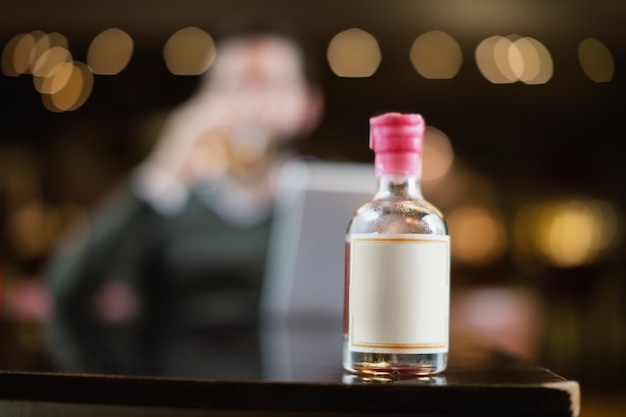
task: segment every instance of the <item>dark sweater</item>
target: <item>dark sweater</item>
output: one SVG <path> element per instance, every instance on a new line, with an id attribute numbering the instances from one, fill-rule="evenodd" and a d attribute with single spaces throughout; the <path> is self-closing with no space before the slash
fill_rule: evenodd
<path id="1" fill-rule="evenodd" d="M 53 256 L 46 270 L 46 278 L 54 298 L 55 308 L 52 339 L 60 364 L 71 370 L 95 372 L 140 373 L 167 373 L 167 355 L 181 354 L 169 351 L 167 344 L 191 334 L 215 342 L 225 343 L 225 333 L 256 328 L 259 298 L 264 270 L 271 218 L 251 227 L 237 226 L 222 219 L 198 196 L 192 193 L 185 210 L 169 218 L 158 214 L 146 203 L 134 195 L 128 186 L 124 186 L 92 215 L 88 235 L 70 250 L 64 249 Z M 105 284 L 114 280 L 123 282 L 133 289 L 139 308 L 132 320 L 114 325 L 105 323 L 95 314 L 94 299 Z"/>

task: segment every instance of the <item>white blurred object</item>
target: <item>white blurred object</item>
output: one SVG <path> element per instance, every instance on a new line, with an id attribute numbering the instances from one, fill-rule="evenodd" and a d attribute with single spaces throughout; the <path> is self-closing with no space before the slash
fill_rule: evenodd
<path id="1" fill-rule="evenodd" d="M 344 269 L 345 251 L 345 234 L 348 223 L 356 210 L 371 198 L 375 191 L 373 164 L 314 162 L 296 161 L 287 165 L 281 174 L 279 185 L 275 218 L 271 235 L 267 272 L 262 295 L 262 315 L 284 320 L 313 315 L 341 324 L 343 315 Z"/>
<path id="2" fill-rule="evenodd" d="M 287 165 L 281 173 L 276 210 L 271 234 L 267 268 L 261 299 L 262 337 L 262 347 L 265 373 L 267 378 L 300 379 L 325 372 L 319 364 L 341 364 L 344 292 L 345 236 L 348 223 L 358 207 L 370 200 L 376 188 L 373 164 L 314 162 L 299 161 Z M 310 338 L 325 340 L 323 344 L 310 344 Z M 335 372 L 337 367 L 325 371 Z"/>

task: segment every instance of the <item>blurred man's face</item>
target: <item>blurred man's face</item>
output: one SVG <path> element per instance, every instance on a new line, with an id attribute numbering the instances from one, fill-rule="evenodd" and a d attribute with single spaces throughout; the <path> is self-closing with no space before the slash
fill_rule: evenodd
<path id="1" fill-rule="evenodd" d="M 276 37 L 263 37 L 228 41 L 221 46 L 210 74 L 209 90 L 228 111 L 237 125 L 265 131 L 275 140 L 288 140 L 304 130 L 311 104 L 311 91 L 303 73 L 301 54 L 296 46 L 287 40 Z"/>

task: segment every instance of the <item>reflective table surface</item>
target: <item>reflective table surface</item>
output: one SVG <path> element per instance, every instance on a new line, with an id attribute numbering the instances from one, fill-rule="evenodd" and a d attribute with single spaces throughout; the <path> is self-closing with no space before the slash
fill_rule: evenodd
<path id="1" fill-rule="evenodd" d="M 91 340 L 73 341 L 67 334 L 36 324 L 1 323 L 0 375 L 0 416 L 63 415 L 193 416 L 200 415 L 284 416 L 341 415 L 533 416 L 577 416 L 580 404 L 579 385 L 540 366 L 476 346 L 452 342 L 448 368 L 443 374 L 427 377 L 367 377 L 345 373 L 341 366 L 342 329 L 313 322 L 271 329 L 203 329 L 163 335 L 141 349 L 120 331 L 114 344 L 112 334 L 107 342 Z"/>

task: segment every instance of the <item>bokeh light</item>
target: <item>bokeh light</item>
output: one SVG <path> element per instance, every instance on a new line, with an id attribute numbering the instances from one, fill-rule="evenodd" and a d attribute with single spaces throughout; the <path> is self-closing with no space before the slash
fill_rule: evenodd
<path id="1" fill-rule="evenodd" d="M 424 137 L 423 166 L 422 181 L 428 181 L 437 180 L 445 175 L 451 168 L 454 158 L 454 152 L 449 138 L 443 131 L 431 126 L 426 126 Z"/>
<path id="2" fill-rule="evenodd" d="M 56 66 L 71 61 L 72 55 L 66 47 L 60 46 L 55 46 L 46 50 L 41 54 L 39 56 L 32 67 L 32 74 L 33 76 L 42 78 L 47 77 L 52 69 Z"/>
<path id="3" fill-rule="evenodd" d="M 531 257 L 553 266 L 562 267 L 572 267 L 586 265 L 598 260 L 603 253 L 612 247 L 620 240 L 623 233 L 623 216 L 615 206 L 606 201 L 576 196 L 550 200 L 542 203 L 530 204 L 522 208 L 515 218 L 514 227 L 514 239 L 516 248 L 525 260 Z"/>
<path id="4" fill-rule="evenodd" d="M 24 71 L 20 71 L 17 67 L 16 62 L 17 51 L 19 46 L 23 39 L 32 35 L 23 34 L 19 34 L 10 39 L 6 44 L 3 49 L 2 53 L 1 64 L 2 73 L 7 76 L 16 77 L 20 75 Z"/>
<path id="5" fill-rule="evenodd" d="M 211 36 L 206 32 L 199 28 L 191 26 L 182 29 L 176 32 L 169 38 L 164 47 L 163 54 L 166 65 L 170 72 L 176 75 L 199 75 L 207 71 L 215 58 L 216 51 L 214 42 Z"/>
<path id="6" fill-rule="evenodd" d="M 36 88 L 43 94 L 57 94 L 60 90 L 64 88 L 71 78 L 74 67 L 73 60 L 54 67 L 50 70 L 46 77 L 36 78 L 35 81 Z"/>
<path id="7" fill-rule="evenodd" d="M 50 42 L 50 38 L 47 34 L 43 34 L 42 36 L 37 39 L 33 38 L 35 42 L 30 49 L 30 52 L 28 56 L 28 68 L 25 72 L 32 74 L 32 70 L 35 64 L 42 54 L 46 52 L 51 46 Z"/>
<path id="8" fill-rule="evenodd" d="M 49 249 L 48 240 L 48 232 L 46 229 L 46 213 L 41 201 L 35 201 L 22 207 L 14 212 L 9 220 L 9 231 L 13 241 L 14 246 L 19 254 L 25 258 L 30 258 L 40 256 L 44 254 L 45 250 Z"/>
<path id="9" fill-rule="evenodd" d="M 105 75 L 115 75 L 122 71 L 128 64 L 132 56 L 134 44 L 133 40 L 129 34 L 117 28 L 110 28 L 97 35 L 92 41 L 89 47 L 87 55 L 87 63 L 91 68 L 94 74 Z"/>
<path id="10" fill-rule="evenodd" d="M 93 86 L 93 75 L 90 68 L 85 64 L 79 61 L 75 61 L 61 68 L 57 74 L 58 77 L 69 78 L 60 89 L 52 88 L 56 92 L 49 94 L 43 94 L 42 99 L 44 106 L 49 110 L 55 112 L 73 111 L 83 105 L 92 92 Z"/>
<path id="11" fill-rule="evenodd" d="M 513 83 L 514 79 L 511 75 L 507 75 L 507 71 L 502 71 L 502 56 L 496 52 L 501 50 L 503 44 L 507 49 L 511 41 L 499 35 L 488 38 L 482 41 L 477 47 L 475 51 L 475 58 L 477 66 L 484 77 L 489 81 L 495 84 Z M 507 56 L 506 61 L 508 61 L 508 49 L 507 52 Z"/>
<path id="12" fill-rule="evenodd" d="M 13 211 L 8 220 L 8 230 L 10 239 L 16 253 L 22 259 L 34 258 L 43 256 L 53 248 L 68 252 L 75 250 L 84 243 L 89 234 L 89 225 L 86 211 L 78 205 L 68 203 L 56 205 L 47 204 L 40 200 L 35 199 Z M 68 230 L 72 230 L 71 236 L 66 237 Z"/>
<path id="13" fill-rule="evenodd" d="M 484 77 L 489 81 L 495 84 L 506 84 L 520 81 L 530 85 L 547 83 L 553 75 L 553 63 L 551 55 L 547 48 L 540 42 L 534 38 L 512 35 L 505 37 L 497 35 L 483 40 L 477 47 L 475 51 L 476 64 Z"/>
<path id="14" fill-rule="evenodd" d="M 545 84 L 550 80 L 553 74 L 553 63 L 552 58 L 548 50 L 542 43 L 535 39 L 530 37 L 526 37 L 516 40 L 511 48 L 518 51 L 519 60 L 513 64 L 515 72 L 519 80 L 527 84 Z"/>
<path id="15" fill-rule="evenodd" d="M 34 31 L 17 35 L 8 42 L 2 53 L 2 70 L 5 75 L 16 76 L 31 73 L 35 89 L 42 94 L 42 101 L 46 109 L 56 112 L 72 111 L 82 106 L 90 95 L 93 88 L 93 73 L 87 65 L 78 61 L 74 61 L 69 48 L 68 40 L 64 35 L 57 32 L 46 33 L 41 31 Z"/>
<path id="16" fill-rule="evenodd" d="M 351 28 L 343 31 L 335 35 L 331 40 L 327 49 L 327 56 L 328 62 L 333 72 L 338 76 L 352 78 L 362 78 L 372 76 L 377 70 L 381 62 L 381 52 L 377 41 L 375 37 L 369 33 L 359 28 Z"/>
<path id="17" fill-rule="evenodd" d="M 428 79 L 449 79 L 454 77 L 458 72 L 462 63 L 462 54 L 461 49 L 456 40 L 446 33 L 441 31 L 435 30 L 423 34 L 415 39 L 410 50 L 410 59 L 413 66 L 419 74 Z"/>
<path id="18" fill-rule="evenodd" d="M 57 92 L 66 84 L 70 77 L 66 75 L 67 71 L 67 64 L 71 64 L 72 60 L 72 55 L 69 50 L 60 46 L 56 46 L 49 49 L 42 54 L 33 67 L 33 81 L 36 89 L 41 93 L 52 94 Z"/>
<path id="19" fill-rule="evenodd" d="M 4 75 L 14 76 L 30 73 L 30 64 L 32 52 L 35 45 L 40 38 L 44 36 L 44 32 L 38 31 L 34 31 L 29 33 L 23 33 L 15 36 L 8 42 L 3 51 L 2 60 L 2 67 Z"/>
<path id="20" fill-rule="evenodd" d="M 446 216 L 451 236 L 455 236 L 451 241 L 451 253 L 456 260 L 470 266 L 483 266 L 497 260 L 504 252 L 508 246 L 507 239 L 507 233 L 503 223 L 494 212 L 483 207 L 475 205 L 464 205 L 453 210 Z"/>
<path id="21" fill-rule="evenodd" d="M 578 58 L 583 71 L 591 80 L 597 83 L 607 82 L 612 80 L 614 72 L 614 61 L 611 52 L 607 46 L 598 40 L 593 38 L 589 38 L 581 42 L 578 49 Z"/>
<path id="22" fill-rule="evenodd" d="M 68 42 L 65 36 L 56 32 L 51 32 L 53 33 L 44 34 L 38 38 L 32 47 L 29 56 L 29 68 L 28 72 L 36 76 L 41 76 L 41 73 L 46 70 L 48 66 L 46 61 L 54 58 L 56 54 L 50 54 L 49 51 L 52 50 L 58 51 L 58 48 L 68 50 Z M 39 72 L 37 71 L 39 67 Z"/>

